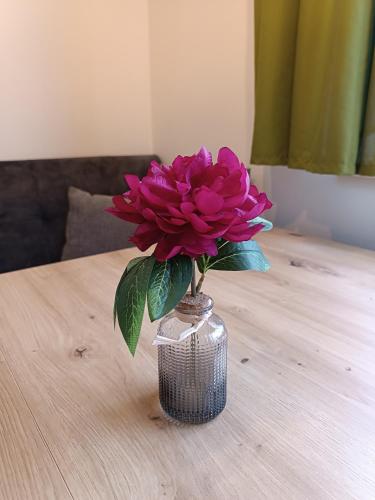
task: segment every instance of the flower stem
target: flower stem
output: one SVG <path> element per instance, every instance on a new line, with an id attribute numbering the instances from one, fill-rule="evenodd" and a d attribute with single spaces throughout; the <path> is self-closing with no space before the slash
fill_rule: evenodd
<path id="1" fill-rule="evenodd" d="M 196 292 L 199 293 L 201 289 L 203 282 L 205 278 L 205 273 L 202 273 L 200 278 L 198 282 L 198 284 L 196 288 Z"/>
<path id="2" fill-rule="evenodd" d="M 192 258 L 192 271 L 191 290 L 191 294 L 194 298 L 195 297 L 197 293 L 196 284 L 196 276 L 195 263 L 195 259 Z"/>

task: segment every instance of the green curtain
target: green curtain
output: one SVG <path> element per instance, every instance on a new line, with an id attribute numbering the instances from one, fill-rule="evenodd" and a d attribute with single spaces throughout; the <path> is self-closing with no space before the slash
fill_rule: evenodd
<path id="1" fill-rule="evenodd" d="M 347 175 L 359 174 L 375 176 L 375 67 L 372 63 L 374 48 L 374 0 L 255 0 L 255 119 L 252 154 L 252 162 L 257 164 L 282 165 L 321 173 Z"/>

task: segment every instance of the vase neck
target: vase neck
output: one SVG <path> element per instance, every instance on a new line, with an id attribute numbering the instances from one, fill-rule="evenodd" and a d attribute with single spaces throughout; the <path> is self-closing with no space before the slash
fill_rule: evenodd
<path id="1" fill-rule="evenodd" d="M 191 317 L 200 318 L 205 318 L 209 317 L 212 313 L 213 306 L 214 304 L 212 298 L 202 293 L 199 293 L 195 296 L 193 296 L 189 293 L 184 296 L 181 301 L 177 304 L 175 308 L 176 312 L 181 319 L 184 317 L 187 319 Z"/>

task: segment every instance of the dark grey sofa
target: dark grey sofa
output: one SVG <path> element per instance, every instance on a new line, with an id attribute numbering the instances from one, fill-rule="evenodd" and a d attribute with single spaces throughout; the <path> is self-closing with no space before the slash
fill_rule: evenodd
<path id="1" fill-rule="evenodd" d="M 69 186 L 74 186 L 94 194 L 119 194 L 127 189 L 123 179 L 123 173 L 135 173 L 143 177 L 152 159 L 158 160 L 158 156 L 125 156 L 37 160 L 0 162 L 0 273 L 53 262 L 60 260 L 65 238 L 65 230 L 68 207 L 67 191 Z"/>

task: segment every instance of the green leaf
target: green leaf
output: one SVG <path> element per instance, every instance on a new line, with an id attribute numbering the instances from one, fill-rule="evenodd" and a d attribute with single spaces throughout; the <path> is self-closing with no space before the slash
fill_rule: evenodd
<path id="1" fill-rule="evenodd" d="M 119 288 L 125 277 L 128 273 L 132 267 L 139 263 L 143 260 L 147 258 L 148 257 L 138 257 L 134 258 L 130 261 L 129 262 L 126 268 L 121 277 L 116 289 L 115 296 L 113 311 L 114 329 L 116 325 L 117 313 L 117 295 Z"/>
<path id="2" fill-rule="evenodd" d="M 237 243 L 221 240 L 218 245 L 218 255 L 214 257 L 210 257 L 205 268 L 206 273 L 210 269 L 235 271 L 244 270 L 267 271 L 270 267 L 270 266 L 262 251 L 256 241 L 252 240 Z"/>
<path id="3" fill-rule="evenodd" d="M 272 229 L 273 227 L 273 226 L 272 222 L 268 221 L 268 220 L 261 217 L 257 217 L 248 222 L 250 226 L 252 226 L 257 224 L 261 224 L 263 225 L 263 229 L 262 227 L 261 231 L 268 231 Z"/>
<path id="4" fill-rule="evenodd" d="M 117 313 L 117 309 L 116 296 L 115 294 L 115 298 L 113 308 L 113 316 L 114 328 L 116 327 Z"/>
<path id="5" fill-rule="evenodd" d="M 141 257 L 136 257 L 134 258 L 130 261 L 129 262 L 125 271 L 125 273 L 129 272 L 134 266 L 138 264 L 142 261 L 148 258 L 148 257 L 143 256 Z"/>
<path id="6" fill-rule="evenodd" d="M 205 273 L 207 269 L 207 267 L 210 257 L 209 257 L 206 255 L 202 255 L 196 260 L 200 273 Z M 222 240 L 218 240 L 218 247 L 219 245 L 219 241 L 221 241 Z"/>
<path id="7" fill-rule="evenodd" d="M 180 255 L 161 263 L 155 261 L 151 275 L 147 295 L 148 310 L 151 321 L 159 319 L 172 310 L 182 298 L 185 294 L 188 288 L 192 278 L 192 263 L 189 257 Z"/>
<path id="8" fill-rule="evenodd" d="M 150 278 L 147 294 L 148 313 L 151 321 L 153 321 L 162 317 L 164 306 L 167 296 L 169 290 L 169 286 L 171 282 L 171 272 L 172 262 L 168 260 L 161 262 L 155 262 Z"/>
<path id="9" fill-rule="evenodd" d="M 196 261 L 200 272 L 205 274 L 211 267 L 210 262 L 211 264 L 213 258 L 205 254 L 200 257 Z M 217 239 L 217 243 L 218 255 L 219 257 L 222 248 L 226 245 L 230 243 L 229 241 L 222 239 Z"/>
<path id="10" fill-rule="evenodd" d="M 150 277 L 155 260 L 153 256 L 138 258 L 137 262 L 131 261 L 129 264 L 119 283 L 116 293 L 115 300 L 115 308 L 120 329 L 131 353 L 134 355 L 138 341 L 142 323 L 147 292 Z"/>

